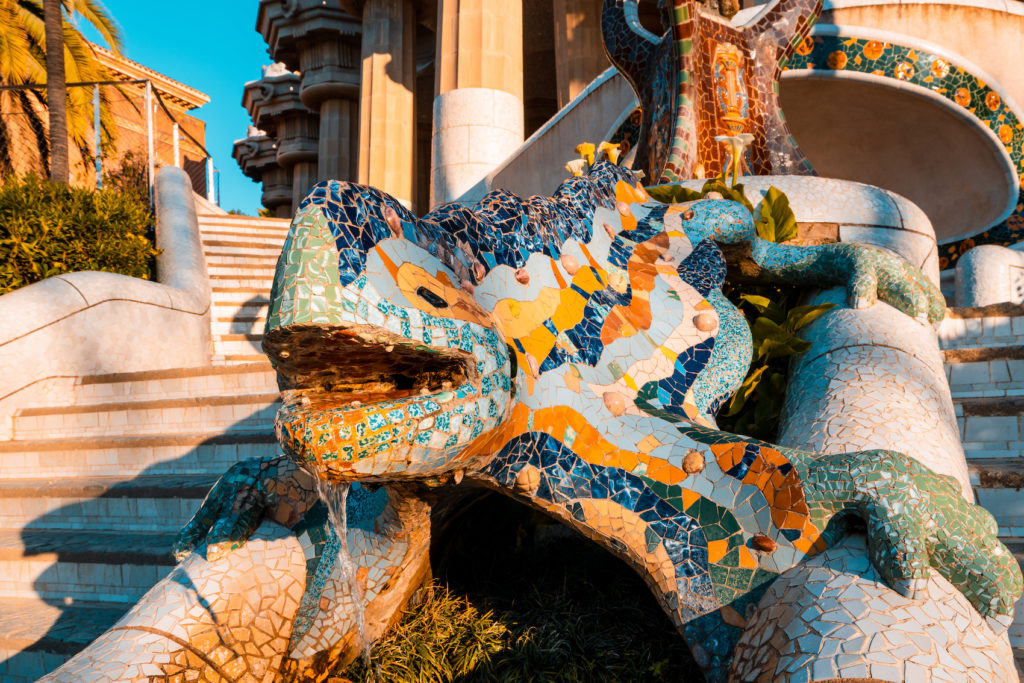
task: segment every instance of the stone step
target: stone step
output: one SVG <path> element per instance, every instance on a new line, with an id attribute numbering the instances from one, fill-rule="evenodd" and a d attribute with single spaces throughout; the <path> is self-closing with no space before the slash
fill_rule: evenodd
<path id="1" fill-rule="evenodd" d="M 265 318 L 269 308 L 268 295 L 258 297 L 241 297 L 241 299 L 214 299 L 211 319 L 222 321 L 240 319 Z M 224 298 L 231 295 L 223 294 Z"/>
<path id="2" fill-rule="evenodd" d="M 79 530 L 42 530 L 0 529 L 0 602 L 7 598 L 41 598 L 51 600 L 87 600 L 132 604 L 171 570 L 174 564 L 171 548 L 177 533 L 132 532 L 128 531 L 102 532 Z"/>
<path id="3" fill-rule="evenodd" d="M 235 241 L 219 240 L 210 239 L 201 241 L 205 252 L 210 253 L 230 255 L 245 255 L 276 259 L 281 251 L 281 245 L 268 245 L 264 246 L 260 245 L 246 245 Z"/>
<path id="4" fill-rule="evenodd" d="M 68 530 L 113 531 L 125 530 L 176 533 L 198 509 L 203 499 L 219 475 L 205 474 L 201 475 L 142 475 L 132 478 L 121 476 L 77 476 L 73 477 L 6 479 L 0 481 L 0 528 Z"/>
<path id="5" fill-rule="evenodd" d="M 1024 672 L 1024 597 L 1017 601 L 1014 617 L 1014 621 L 1009 628 L 1009 637 L 1011 646 L 1014 650 L 1015 657 L 1018 663 L 1018 673 Z M 1014 536 L 1004 536 L 1000 538 L 1013 554 L 1022 568 L 1024 568 L 1024 535 L 1018 534 Z M 1024 682 L 1024 673 L 1020 679 Z"/>
<path id="6" fill-rule="evenodd" d="M 251 431 L 272 425 L 279 402 L 279 394 L 275 392 L 231 396 L 184 398 L 121 402 L 98 403 L 90 405 L 29 408 L 18 411 L 13 418 L 14 439 L 36 439 L 70 437 L 139 436 L 155 433 L 194 433 L 220 431 Z"/>
<path id="7" fill-rule="evenodd" d="M 267 361 L 225 368 L 209 367 L 189 368 L 97 375 L 80 377 L 74 388 L 73 405 L 79 405 L 167 398 L 182 398 L 206 396 L 225 396 L 239 394 L 269 393 L 277 390 L 276 375 Z M 55 406 L 66 406 L 70 404 L 64 396 L 56 402 L 39 403 L 32 407 Z"/>
<path id="8" fill-rule="evenodd" d="M 200 242 L 205 246 L 256 248 L 272 248 L 280 251 L 284 243 L 285 236 L 266 236 L 258 234 L 248 234 L 220 232 L 216 233 L 202 233 Z"/>
<path id="9" fill-rule="evenodd" d="M 223 275 L 210 275 L 210 283 L 212 287 L 223 288 L 255 288 L 259 290 L 264 291 L 269 295 L 273 281 L 273 272 L 268 274 L 244 272 L 240 273 L 236 273 Z"/>
<path id="10" fill-rule="evenodd" d="M 206 228 L 212 226 L 247 226 L 268 229 L 276 229 L 287 230 L 292 219 L 278 218 L 242 216 L 226 214 L 198 214 L 198 221 L 201 228 Z"/>
<path id="11" fill-rule="evenodd" d="M 7 598 L 0 601 L 0 679 L 5 683 L 30 683 L 57 668 L 117 622 L 131 606 L 121 603 L 75 601 L 68 605 L 59 601 L 31 598 Z"/>
<path id="12" fill-rule="evenodd" d="M 200 229 L 201 236 L 205 237 L 216 236 L 239 237 L 249 236 L 272 239 L 276 239 L 282 241 L 286 238 L 288 231 L 287 227 L 281 228 L 261 226 L 212 225 L 202 225 Z"/>
<path id="13" fill-rule="evenodd" d="M 262 277 L 273 277 L 275 270 L 275 263 L 236 263 L 208 265 L 207 269 L 211 279 L 220 276 L 245 277 L 249 276 Z"/>
<path id="14" fill-rule="evenodd" d="M 969 462 L 976 459 L 1015 458 L 1024 454 L 1024 431 L 1021 426 L 1024 421 L 1024 397 L 1014 397 L 973 397 L 956 399 L 954 404 L 961 433 L 961 439 L 965 454 Z"/>
<path id="15" fill-rule="evenodd" d="M 234 463 L 253 457 L 272 457 L 281 453 L 272 427 L 260 429 L 223 433 L 177 434 L 148 434 L 144 436 L 112 436 L 84 438 L 54 438 L 0 442 L 0 471 L 6 479 L 49 477 L 134 476 L 144 473 L 148 475 L 219 475 Z"/>
<path id="16" fill-rule="evenodd" d="M 204 253 L 208 266 L 214 265 L 218 266 L 249 265 L 274 268 L 277 262 L 279 254 L 270 255 L 250 254 L 241 254 L 236 251 L 205 249 Z"/>
<path id="17" fill-rule="evenodd" d="M 955 349 L 971 347 L 990 347 L 1020 345 L 1024 340 L 1024 316 L 1021 316 L 1021 306 L 1005 306 L 987 307 L 983 309 L 953 309 L 939 325 L 938 334 L 941 349 Z"/>
<path id="18" fill-rule="evenodd" d="M 252 353 L 229 353 L 225 354 L 215 353 L 211 357 L 214 366 L 222 367 L 232 366 L 242 364 L 246 364 L 246 362 L 254 362 L 262 358 L 263 360 L 267 359 L 265 355 Z"/>
<path id="19" fill-rule="evenodd" d="M 245 355 L 262 354 L 261 342 L 263 334 L 238 334 L 216 335 L 213 340 L 214 355 Z"/>
<path id="20" fill-rule="evenodd" d="M 240 316 L 216 319 L 211 324 L 211 330 L 214 335 L 237 334 L 263 335 L 266 322 L 266 316 Z"/>

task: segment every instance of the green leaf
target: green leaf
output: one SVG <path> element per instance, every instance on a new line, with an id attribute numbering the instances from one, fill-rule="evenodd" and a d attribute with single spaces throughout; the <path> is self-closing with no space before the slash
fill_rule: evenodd
<path id="1" fill-rule="evenodd" d="M 775 187 L 771 186 L 765 195 L 755 216 L 758 235 L 763 239 L 775 242 L 784 242 L 796 238 L 798 234 L 797 222 L 786 195 Z"/>
<path id="2" fill-rule="evenodd" d="M 761 313 L 774 322 L 781 323 L 785 318 L 785 311 L 778 304 L 763 296 L 755 295 L 741 295 L 740 298 L 753 306 Z"/>
<path id="3" fill-rule="evenodd" d="M 817 305 L 801 306 L 793 308 L 787 313 L 785 325 L 786 329 L 794 332 L 806 326 L 835 306 L 835 304 L 829 303 Z"/>
<path id="4" fill-rule="evenodd" d="M 727 416 L 733 416 L 737 414 L 742 410 L 748 399 L 752 396 L 768 366 L 765 365 L 758 368 L 748 375 L 743 382 L 732 398 Z"/>
<path id="5" fill-rule="evenodd" d="M 681 185 L 671 184 L 648 187 L 645 188 L 649 195 L 654 199 L 660 202 L 665 203 L 675 204 L 695 201 L 700 199 L 704 196 L 701 192 L 687 188 Z"/>

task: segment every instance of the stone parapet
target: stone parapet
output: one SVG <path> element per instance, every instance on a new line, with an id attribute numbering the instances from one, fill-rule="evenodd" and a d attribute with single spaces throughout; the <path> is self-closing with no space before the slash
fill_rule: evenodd
<path id="1" fill-rule="evenodd" d="M 956 263 L 956 285 L 955 302 L 958 307 L 980 307 L 995 304 L 1008 303 L 1019 304 L 1024 302 L 1024 254 L 1013 249 L 995 245 L 982 245 L 969 250 Z"/>
<path id="2" fill-rule="evenodd" d="M 0 367 L 3 379 L 0 388 L 0 415 L 8 416 L 31 400 L 44 395 L 48 398 L 69 389 L 76 376 L 205 365 L 211 364 L 210 311 L 210 290 L 190 182 L 184 170 L 166 166 L 158 171 L 156 189 L 157 215 L 157 247 L 162 251 L 157 262 L 157 282 L 100 272 L 80 272 L 52 277 L 0 297 L 0 312 L 5 323 L 0 328 Z M 11 421 L 9 417 L 0 424 L 0 437 L 11 438 Z"/>

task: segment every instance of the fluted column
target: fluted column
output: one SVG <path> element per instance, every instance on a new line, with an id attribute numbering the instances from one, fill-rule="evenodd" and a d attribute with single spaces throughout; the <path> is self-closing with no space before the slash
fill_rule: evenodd
<path id="1" fill-rule="evenodd" d="M 363 6 L 362 71 L 360 105 L 359 182 L 379 188 L 395 196 L 407 206 L 412 205 L 415 155 L 414 141 L 415 123 L 414 101 L 415 71 L 414 47 L 415 39 L 415 10 L 412 0 L 367 0 Z"/>
<path id="2" fill-rule="evenodd" d="M 437 95 L 434 102 L 431 171 L 431 191 L 432 205 L 455 200 L 469 204 L 480 198 L 488 189 L 485 177 L 523 142 L 522 4 L 522 0 L 440 0 L 437 42 Z"/>
<path id="3" fill-rule="evenodd" d="M 554 34 L 558 106 L 563 107 L 584 90 L 587 85 L 611 64 L 604 51 L 600 22 L 602 0 L 553 0 Z"/>

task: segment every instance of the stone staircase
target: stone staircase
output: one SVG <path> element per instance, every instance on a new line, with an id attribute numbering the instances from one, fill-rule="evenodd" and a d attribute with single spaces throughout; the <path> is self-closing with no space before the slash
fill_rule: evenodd
<path id="1" fill-rule="evenodd" d="M 25 407 L 13 417 L 13 440 L 0 442 L 0 657 L 0 682 L 32 681 L 60 665 L 105 630 L 174 566 L 170 551 L 175 534 L 192 515 L 217 477 L 238 460 L 278 453 L 273 429 L 278 397 L 275 375 L 259 348 L 274 269 L 289 221 L 224 215 L 200 215 L 200 230 L 212 285 L 212 366 L 77 378 L 72 397 Z"/>
<path id="2" fill-rule="evenodd" d="M 209 271 L 212 294 L 211 324 L 214 343 L 213 364 L 228 364 L 266 361 L 259 345 L 265 321 L 274 270 L 290 222 L 285 219 L 255 218 L 227 215 L 200 215 L 200 229 Z"/>
<path id="3" fill-rule="evenodd" d="M 997 305 L 979 309 L 954 309 L 939 329 L 940 342 L 946 358 L 946 368 L 971 478 L 979 503 L 993 513 L 999 525 L 1001 538 L 1024 567 L 1024 470 L 1024 306 Z M 1024 601 L 1018 603 L 1014 623 L 1010 629 L 1010 637 L 1019 665 L 1024 664 Z"/>

